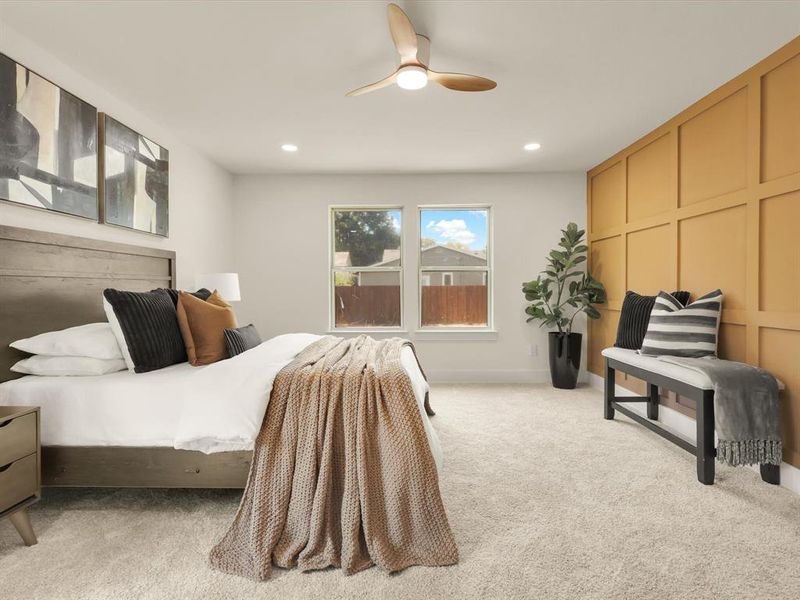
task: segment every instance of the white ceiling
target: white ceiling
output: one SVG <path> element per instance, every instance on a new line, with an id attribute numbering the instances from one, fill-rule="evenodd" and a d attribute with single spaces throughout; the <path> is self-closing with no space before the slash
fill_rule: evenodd
<path id="1" fill-rule="evenodd" d="M 345 92 L 391 73 L 396 59 L 386 23 L 386 2 L 25 2 L 0 4 L 0 20 L 184 138 L 231 172 L 521 172 L 587 170 L 800 34 L 800 2 L 506 2 L 494 1 L 400 2 L 420 32 L 431 37 L 431 68 L 487 75 L 499 82 L 495 91 L 471 94 L 453 92 L 432 84 L 417 93 L 390 87 L 361 97 L 345 98 Z M 527 141 L 541 141 L 542 149 L 534 154 L 521 151 Z M 301 151 L 289 155 L 278 148 L 284 142 L 298 143 Z"/>

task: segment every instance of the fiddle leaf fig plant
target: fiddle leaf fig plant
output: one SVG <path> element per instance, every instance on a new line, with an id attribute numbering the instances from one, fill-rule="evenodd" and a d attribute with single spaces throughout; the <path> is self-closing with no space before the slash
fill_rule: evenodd
<path id="1" fill-rule="evenodd" d="M 534 280 L 523 283 L 522 288 L 525 298 L 530 304 L 526 305 L 527 323 L 536 320 L 540 321 L 540 327 L 556 327 L 560 333 L 571 333 L 574 320 L 578 314 L 585 313 L 590 319 L 599 319 L 600 313 L 593 305 L 606 303 L 606 293 L 603 284 L 580 266 L 586 261 L 587 246 L 582 242 L 586 231 L 578 229 L 576 223 L 569 223 L 562 233 L 558 248 L 551 251 L 547 259 L 547 268 Z"/>

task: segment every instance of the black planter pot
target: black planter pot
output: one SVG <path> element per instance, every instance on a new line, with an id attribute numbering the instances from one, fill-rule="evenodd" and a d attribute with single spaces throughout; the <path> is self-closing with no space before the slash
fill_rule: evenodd
<path id="1" fill-rule="evenodd" d="M 548 334 L 549 340 L 549 360 L 552 384 L 555 388 L 564 389 L 572 389 L 576 387 L 581 358 L 581 351 L 582 333 L 567 333 L 551 332 Z"/>

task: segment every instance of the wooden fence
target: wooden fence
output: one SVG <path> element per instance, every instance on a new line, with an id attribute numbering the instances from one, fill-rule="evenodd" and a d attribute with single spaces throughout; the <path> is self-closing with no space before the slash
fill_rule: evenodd
<path id="1" fill-rule="evenodd" d="M 487 325 L 488 319 L 488 295 L 486 286 L 476 285 L 469 286 L 422 286 L 422 326 L 451 325 L 462 325 L 466 326 Z"/>
<path id="2" fill-rule="evenodd" d="M 400 286 L 336 286 L 335 291 L 335 322 L 337 326 L 400 326 Z M 422 291 L 422 326 L 449 325 L 463 325 L 467 326 L 486 325 L 488 321 L 488 296 L 486 286 L 423 286 Z"/>
<path id="3" fill-rule="evenodd" d="M 335 326 L 400 326 L 401 322 L 400 315 L 400 286 L 379 286 L 335 286 Z"/>

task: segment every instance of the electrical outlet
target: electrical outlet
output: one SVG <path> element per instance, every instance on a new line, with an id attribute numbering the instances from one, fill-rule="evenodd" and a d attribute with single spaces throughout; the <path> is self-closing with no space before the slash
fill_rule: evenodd
<path id="1" fill-rule="evenodd" d="M 538 345 L 536 344 L 530 344 L 529 347 L 529 355 L 533 357 L 539 356 L 538 355 Z"/>

